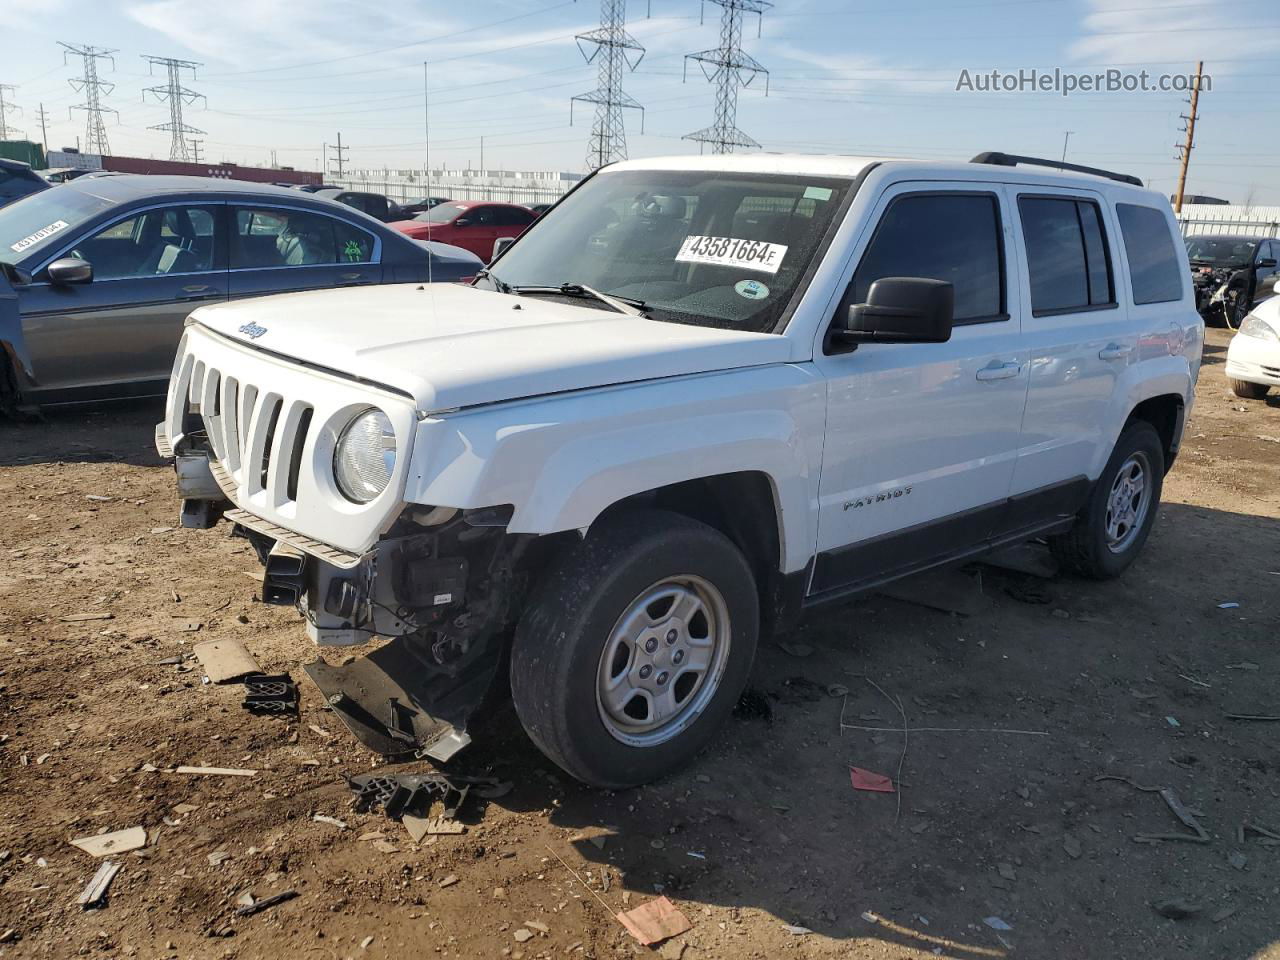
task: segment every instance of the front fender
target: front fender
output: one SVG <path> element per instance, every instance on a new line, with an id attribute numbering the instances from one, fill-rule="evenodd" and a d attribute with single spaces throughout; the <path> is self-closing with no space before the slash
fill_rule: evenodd
<path id="1" fill-rule="evenodd" d="M 683 481 L 743 471 L 763 472 L 771 481 L 777 510 L 784 573 L 802 569 L 811 557 L 816 536 L 816 503 L 825 403 L 820 384 L 804 366 L 786 364 L 619 387 L 498 406 L 422 423 L 405 500 L 417 503 L 465 508 L 510 504 L 515 508 L 507 528 L 512 533 L 546 534 L 588 528 L 608 507 L 633 495 Z"/>

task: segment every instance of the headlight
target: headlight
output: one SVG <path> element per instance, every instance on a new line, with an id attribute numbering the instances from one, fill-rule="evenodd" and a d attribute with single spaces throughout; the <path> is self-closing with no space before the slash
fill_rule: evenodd
<path id="1" fill-rule="evenodd" d="M 1280 342 L 1280 338 L 1275 329 L 1255 314 L 1249 313 L 1241 323 L 1238 332 L 1242 335 L 1256 338 L 1267 341 Z"/>
<path id="2" fill-rule="evenodd" d="M 357 415 L 340 434 L 335 450 L 333 467 L 335 480 L 342 494 L 355 503 L 368 503 L 378 496 L 388 486 L 396 461 L 396 440 L 393 427 L 387 415 L 378 409 L 370 408 Z"/>

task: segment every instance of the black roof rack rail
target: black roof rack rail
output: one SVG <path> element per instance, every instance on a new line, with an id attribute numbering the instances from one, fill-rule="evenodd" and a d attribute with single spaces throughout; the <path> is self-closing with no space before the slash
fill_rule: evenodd
<path id="1" fill-rule="evenodd" d="M 969 162 L 1005 166 L 1016 166 L 1020 164 L 1047 167 L 1061 170 L 1093 175 L 1140 187 L 1144 186 L 1143 182 L 1135 176 L 1109 171 L 1102 169 L 1058 161 L 1010 154 L 994 151 L 988 151 L 977 155 Z"/>

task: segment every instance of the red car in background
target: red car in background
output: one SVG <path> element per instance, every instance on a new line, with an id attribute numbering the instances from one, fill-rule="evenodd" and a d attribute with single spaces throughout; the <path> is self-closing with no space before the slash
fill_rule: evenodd
<path id="1" fill-rule="evenodd" d="M 538 215 L 526 207 L 514 204 L 460 201 L 451 201 L 439 204 L 409 220 L 393 221 L 389 226 L 415 239 L 436 241 L 461 247 L 475 254 L 487 263 L 492 257 L 495 243 L 498 239 L 518 236 Z"/>

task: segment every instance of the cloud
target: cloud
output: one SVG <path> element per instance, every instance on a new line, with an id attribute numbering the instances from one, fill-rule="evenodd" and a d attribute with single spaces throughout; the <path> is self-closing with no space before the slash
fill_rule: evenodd
<path id="1" fill-rule="evenodd" d="M 1068 54 L 1073 60 L 1100 63 L 1184 63 L 1190 65 L 1204 59 L 1209 74 L 1234 72 L 1233 65 L 1237 60 L 1280 53 L 1280 31 L 1273 22 L 1270 29 L 1256 29 L 1266 25 L 1249 22 L 1249 16 L 1225 16 L 1216 0 L 1203 0 L 1195 5 L 1180 5 L 1165 16 L 1153 16 L 1154 10 L 1132 10 L 1132 0 L 1087 0 L 1089 11 L 1081 20 L 1082 37 L 1069 46 Z"/>

